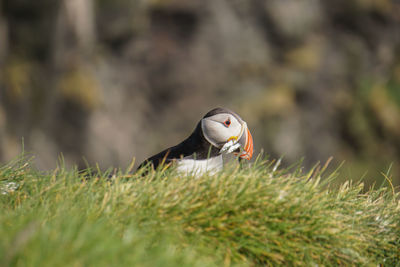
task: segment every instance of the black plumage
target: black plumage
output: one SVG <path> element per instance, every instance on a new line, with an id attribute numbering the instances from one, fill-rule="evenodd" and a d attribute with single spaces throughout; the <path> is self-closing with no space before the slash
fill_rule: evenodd
<path id="1" fill-rule="evenodd" d="M 151 163 L 155 169 L 164 161 L 164 163 L 169 163 L 176 159 L 182 158 L 205 159 L 219 155 L 219 149 L 212 145 L 205 139 L 201 129 L 201 123 L 199 122 L 196 127 L 192 134 L 186 139 L 177 145 L 166 149 L 155 155 L 147 159 L 139 165 L 138 170 L 149 163 Z"/>

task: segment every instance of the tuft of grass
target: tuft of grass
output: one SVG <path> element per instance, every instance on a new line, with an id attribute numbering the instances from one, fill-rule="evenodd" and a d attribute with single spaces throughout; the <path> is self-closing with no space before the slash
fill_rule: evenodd
<path id="1" fill-rule="evenodd" d="M 346 182 L 338 188 L 329 187 L 337 173 L 325 174 L 326 166 L 317 166 L 306 173 L 299 165 L 289 169 L 279 169 L 277 162 L 259 159 L 250 167 L 229 165 L 223 172 L 213 176 L 205 175 L 197 178 L 180 175 L 173 170 L 162 169 L 145 175 L 119 171 L 109 181 L 108 172 L 95 174 L 91 171 L 68 170 L 61 166 L 50 173 L 41 173 L 35 170 L 29 160 L 23 158 L 0 167 L 0 263 L 5 266 L 119 266 L 123 265 L 156 266 L 244 266 L 263 265 L 314 266 L 360 265 L 373 266 L 380 264 L 387 266 L 400 266 L 400 208 L 399 195 L 390 186 L 364 190 L 362 183 Z"/>

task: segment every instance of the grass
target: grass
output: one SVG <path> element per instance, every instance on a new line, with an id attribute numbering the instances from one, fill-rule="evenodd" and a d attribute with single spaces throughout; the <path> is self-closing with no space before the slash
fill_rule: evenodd
<path id="1" fill-rule="evenodd" d="M 400 266 L 400 208 L 399 195 L 389 186 L 365 190 L 361 183 L 354 184 L 347 182 L 337 188 L 330 187 L 336 173 L 324 174 L 325 168 L 318 167 L 306 173 L 299 166 L 288 169 L 279 169 L 274 161 L 258 160 L 250 167 L 231 166 L 217 176 L 203 176 L 199 178 L 178 175 L 174 170 L 151 172 L 145 176 L 119 171 L 111 182 L 106 179 L 108 172 L 93 176 L 92 171 L 81 172 L 60 167 L 48 173 L 40 173 L 33 168 L 30 161 L 23 158 L 0 167 L 0 265 L 5 266 L 231 266 L 277 265 L 290 266 L 376 266 L 380 264 L 387 266 Z"/>

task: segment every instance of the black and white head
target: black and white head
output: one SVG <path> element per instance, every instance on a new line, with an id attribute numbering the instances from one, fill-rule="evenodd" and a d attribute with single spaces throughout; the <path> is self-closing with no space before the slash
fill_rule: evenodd
<path id="1" fill-rule="evenodd" d="M 204 137 L 210 144 L 220 149 L 221 153 L 224 152 L 229 153 L 233 152 L 241 158 L 249 160 L 252 158 L 253 152 L 253 139 L 245 121 L 236 113 L 230 110 L 223 108 L 215 108 L 207 113 L 201 120 L 201 129 Z"/>

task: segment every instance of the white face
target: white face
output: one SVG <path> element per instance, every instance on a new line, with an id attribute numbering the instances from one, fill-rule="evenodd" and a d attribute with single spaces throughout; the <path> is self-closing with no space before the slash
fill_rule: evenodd
<path id="1" fill-rule="evenodd" d="M 201 125 L 203 133 L 208 142 L 217 147 L 220 148 L 228 141 L 233 138 L 238 140 L 244 132 L 245 128 L 244 122 L 242 125 L 232 114 L 226 113 L 221 113 L 206 118 L 202 118 Z"/>

